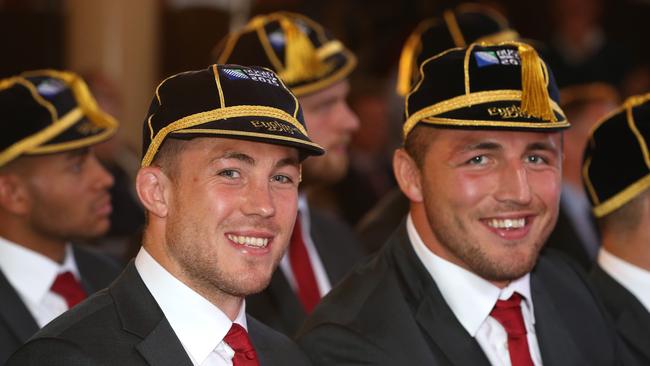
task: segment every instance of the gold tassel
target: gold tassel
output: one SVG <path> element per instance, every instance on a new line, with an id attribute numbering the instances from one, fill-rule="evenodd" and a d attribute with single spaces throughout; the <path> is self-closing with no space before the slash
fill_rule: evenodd
<path id="1" fill-rule="evenodd" d="M 556 122 L 557 120 L 553 111 L 547 88 L 548 76 L 544 65 L 534 48 L 525 44 L 518 44 L 518 51 L 521 59 L 522 79 L 522 93 L 521 108 L 523 113 L 552 122 Z"/>
<path id="2" fill-rule="evenodd" d="M 302 32 L 290 19 L 282 18 L 280 23 L 285 35 L 285 69 L 278 73 L 280 77 L 285 83 L 290 84 L 296 83 L 306 79 L 318 78 L 328 73 L 333 67 L 324 63 L 320 59 L 316 50 L 307 35 Z"/>

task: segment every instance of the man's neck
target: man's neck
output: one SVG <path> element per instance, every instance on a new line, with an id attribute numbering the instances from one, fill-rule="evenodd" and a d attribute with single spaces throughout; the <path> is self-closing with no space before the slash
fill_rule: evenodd
<path id="1" fill-rule="evenodd" d="M 67 241 L 44 236 L 25 229 L 21 225 L 7 226 L 0 226 L 0 227 L 11 228 L 7 230 L 0 229 L 0 236 L 12 242 L 22 246 L 28 249 L 41 254 L 60 264 L 64 262 L 66 242 Z"/>
<path id="2" fill-rule="evenodd" d="M 650 233 L 650 229 L 643 228 L 630 235 L 614 235 L 606 233 L 603 234 L 603 247 L 613 255 L 631 264 L 644 269 L 650 271 L 650 241 L 648 240 Z"/>

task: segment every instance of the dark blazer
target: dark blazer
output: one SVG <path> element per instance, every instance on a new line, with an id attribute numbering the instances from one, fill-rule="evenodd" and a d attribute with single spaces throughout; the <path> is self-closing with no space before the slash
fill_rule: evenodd
<path id="1" fill-rule="evenodd" d="M 310 207 L 310 234 L 321 259 L 330 282 L 333 286 L 341 280 L 344 276 L 363 255 L 361 248 L 351 228 L 333 216 Z M 263 292 L 248 297 L 246 305 L 247 312 L 271 327 L 289 336 L 294 335 L 306 318 L 306 314 L 297 296 L 280 268 L 278 268 L 273 275 L 269 286 Z"/>
<path id="2" fill-rule="evenodd" d="M 562 251 L 579 264 L 585 271 L 589 271 L 593 265 L 594 259 L 589 254 L 586 248 L 586 245 L 578 234 L 574 226 L 574 223 L 568 215 L 564 206 L 561 201 L 557 224 L 547 240 L 546 247 L 556 249 Z"/>
<path id="3" fill-rule="evenodd" d="M 298 342 L 316 365 L 490 365 L 477 341 L 467 333 L 444 300 L 435 283 L 411 247 L 403 223 L 374 259 L 359 266 L 321 302 L 299 333 Z M 617 364 L 619 348 L 614 332 L 605 318 L 604 309 L 598 304 L 583 275 L 559 255 L 548 253 L 542 256 L 531 274 L 531 292 L 534 303 L 535 325 L 544 366 L 609 365 Z"/>
<path id="4" fill-rule="evenodd" d="M 590 279 L 601 296 L 606 307 L 614 321 L 618 333 L 641 365 L 650 365 L 650 313 L 638 300 L 635 296 L 622 286 L 599 266 L 595 265 L 590 274 Z"/>
<path id="5" fill-rule="evenodd" d="M 146 287 L 132 261 L 117 280 L 108 288 L 99 292 L 78 306 L 62 315 L 46 326 L 12 356 L 7 365 L 66 365 L 147 365 L 192 366 L 191 361 L 157 303 Z M 284 336 L 274 331 L 248 316 L 248 328 L 251 339 L 260 360 L 260 365 L 309 365 L 305 356 L 294 343 Z"/>
<path id="6" fill-rule="evenodd" d="M 34 318 L 15 290 L 10 284 L 0 269 L 0 365 L 4 363 L 15 350 L 37 332 L 39 328 Z M 106 258 L 74 246 L 74 255 L 81 277 L 82 285 L 89 295 L 109 285 L 119 274 L 119 267 L 113 262 Z"/>

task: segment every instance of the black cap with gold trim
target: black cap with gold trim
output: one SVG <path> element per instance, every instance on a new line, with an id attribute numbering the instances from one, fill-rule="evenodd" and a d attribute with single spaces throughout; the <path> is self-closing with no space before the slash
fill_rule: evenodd
<path id="1" fill-rule="evenodd" d="M 118 125 L 114 118 L 102 111 L 98 106 L 84 81 L 77 75 L 71 72 L 48 70 L 37 70 L 0 80 L 0 111 L 3 123 L 0 139 L 0 167 L 22 155 L 46 154 L 67 151 L 95 144 L 111 137 L 116 131 Z"/>
<path id="2" fill-rule="evenodd" d="M 402 130 L 405 139 L 417 123 L 459 128 L 486 129 L 542 130 L 549 131 L 563 129 L 570 126 L 559 106 L 559 94 L 552 74 L 533 47 L 520 42 L 504 42 L 499 44 L 475 43 L 464 49 L 458 48 L 448 50 L 425 61 L 420 67 L 421 79 L 406 99 L 405 113 L 406 120 Z"/>
<path id="3" fill-rule="evenodd" d="M 301 96 L 321 90 L 347 77 L 357 65 L 356 56 L 318 23 L 302 15 L 286 12 L 276 12 L 253 18 L 242 30 L 230 34 L 218 44 L 214 52 L 219 64 L 232 63 L 267 67 L 275 71 L 296 96 Z"/>
<path id="4" fill-rule="evenodd" d="M 584 154 L 582 175 L 584 183 L 596 217 L 603 217 L 616 210 L 643 192 L 650 188 L 650 93 L 644 95 L 634 96 L 627 99 L 621 107 L 614 111 L 597 124 L 591 134 Z"/>
<path id="5" fill-rule="evenodd" d="M 143 126 L 143 153 L 142 166 L 150 165 L 164 140 L 169 137 L 184 139 L 203 136 L 223 137 L 257 141 L 294 147 L 300 151 L 302 157 L 309 155 L 322 155 L 324 150 L 308 138 L 301 108 L 296 98 L 271 70 L 259 67 L 248 67 L 231 65 L 213 65 L 203 70 L 185 72 L 171 76 L 160 83 L 156 89 L 148 114 Z"/>
<path id="6" fill-rule="evenodd" d="M 458 47 L 464 47 L 473 42 L 487 42 L 496 43 L 515 40 L 519 38 L 518 33 L 510 27 L 506 18 L 496 11 L 483 5 L 472 3 L 460 4 L 455 9 L 448 9 L 443 12 L 442 16 L 423 20 L 416 28 L 407 39 L 403 47 L 399 63 L 397 86 L 397 93 L 402 96 L 406 96 L 419 79 L 419 66 L 423 61 L 448 49 Z"/>

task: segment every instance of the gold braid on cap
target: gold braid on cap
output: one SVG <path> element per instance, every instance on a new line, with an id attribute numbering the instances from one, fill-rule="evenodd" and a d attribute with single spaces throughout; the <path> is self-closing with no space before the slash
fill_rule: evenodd
<path id="1" fill-rule="evenodd" d="M 336 50 L 336 44 L 330 45 L 326 44 L 320 48 L 327 52 L 320 53 L 314 46 L 306 34 L 291 20 L 284 17 L 280 19 L 280 24 L 285 36 L 285 67 L 277 74 L 283 81 L 290 84 L 296 83 L 306 79 L 319 78 L 331 71 L 334 66 L 323 62 L 320 55 L 332 55 L 332 50 Z"/>

